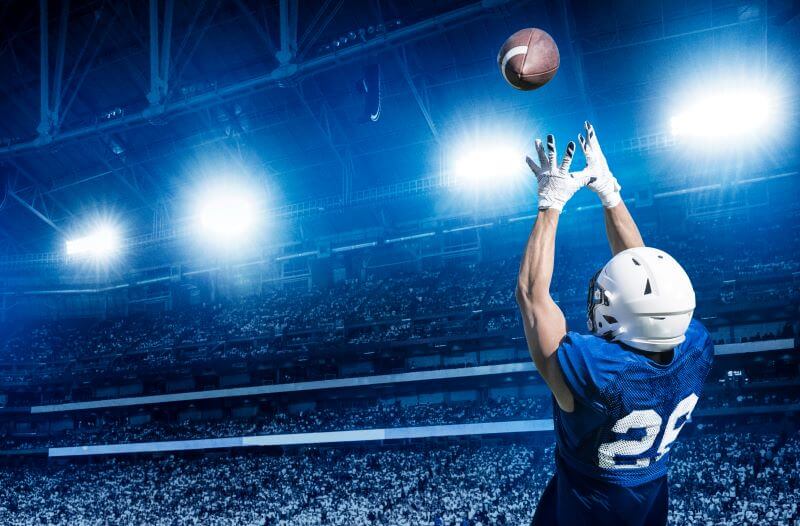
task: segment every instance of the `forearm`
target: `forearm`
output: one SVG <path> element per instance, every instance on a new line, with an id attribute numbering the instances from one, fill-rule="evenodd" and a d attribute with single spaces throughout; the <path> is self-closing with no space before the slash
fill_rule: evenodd
<path id="1" fill-rule="evenodd" d="M 604 208 L 605 222 L 607 236 L 613 255 L 630 248 L 645 246 L 643 240 L 636 224 L 626 206 L 624 202 L 620 201 L 618 205 L 608 208 Z"/>
<path id="2" fill-rule="evenodd" d="M 645 246 L 636 225 L 620 195 L 621 186 L 610 170 L 593 128 L 590 123 L 585 123 L 587 135 L 586 139 L 579 135 L 579 140 L 587 159 L 587 168 L 581 171 L 589 176 L 588 185 L 598 196 L 604 208 L 605 221 L 607 236 L 613 255 L 630 248 Z"/>
<path id="3" fill-rule="evenodd" d="M 549 290 L 553 272 L 555 245 L 555 238 L 559 217 L 559 212 L 555 210 L 539 210 L 534 227 L 527 242 L 518 277 L 517 292 L 524 300 L 531 301 L 545 296 L 549 297 Z"/>

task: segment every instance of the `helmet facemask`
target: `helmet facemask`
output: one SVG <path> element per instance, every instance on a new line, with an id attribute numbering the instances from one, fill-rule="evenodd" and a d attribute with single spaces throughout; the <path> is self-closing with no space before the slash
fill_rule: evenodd
<path id="1" fill-rule="evenodd" d="M 605 330 L 601 335 L 598 331 L 598 323 L 595 318 L 597 305 L 609 306 L 609 300 L 603 287 L 598 284 L 597 279 L 603 269 L 600 269 L 594 274 L 589 283 L 587 302 L 587 325 L 589 330 L 593 333 L 600 336 L 605 337 L 611 332 Z"/>

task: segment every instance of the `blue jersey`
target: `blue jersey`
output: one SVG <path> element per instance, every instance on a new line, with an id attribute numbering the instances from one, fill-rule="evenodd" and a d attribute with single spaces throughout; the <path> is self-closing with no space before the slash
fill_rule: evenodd
<path id="1" fill-rule="evenodd" d="M 575 399 L 574 412 L 566 413 L 554 404 L 554 423 L 557 440 L 557 454 L 564 465 L 584 476 L 618 486 L 632 487 L 649 482 L 666 475 L 670 447 L 694 409 L 713 360 L 713 343 L 706 329 L 693 319 L 686 333 L 685 341 L 674 349 L 673 359 L 667 364 L 658 364 L 640 351 L 591 335 L 582 335 L 570 332 L 561 343 L 557 355 L 564 378 Z"/>

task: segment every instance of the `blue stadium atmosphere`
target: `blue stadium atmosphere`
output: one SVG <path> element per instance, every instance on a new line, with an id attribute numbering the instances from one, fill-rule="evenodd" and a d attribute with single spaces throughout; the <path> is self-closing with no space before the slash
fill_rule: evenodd
<path id="1" fill-rule="evenodd" d="M 475 526 L 559 524 L 800 525 L 800 106 L 800 0 L 609 1 L 569 0 L 4 0 L 0 10 L 0 525 L 322 525 Z M 690 277 L 691 308 L 644 313 L 647 329 L 686 314 L 679 339 L 667 349 L 637 348 L 633 325 L 617 314 L 594 319 L 623 300 L 608 278 L 621 251 L 639 268 L 646 246 L 659 249 Z M 576 435 L 578 453 L 590 447 L 598 466 L 630 478 L 668 463 L 666 475 L 619 484 L 635 491 L 658 481 L 666 507 L 646 516 L 623 511 L 586 522 L 546 516 L 553 490 L 617 485 L 618 479 L 569 480 L 581 469 L 568 451 Z M 604 345 L 663 372 L 685 356 L 700 356 L 686 366 L 699 381 L 691 407 L 668 415 L 642 405 L 628 415 L 654 414 L 658 425 L 621 426 L 617 406 L 630 408 L 633 367 L 610 372 Z M 559 62 L 533 87 L 534 34 L 516 63 L 512 34 L 535 27 L 552 36 Z M 679 282 L 661 279 L 646 261 L 644 295 L 681 295 Z M 576 159 L 559 167 L 545 152 L 551 133 L 558 154 Z M 609 465 L 603 464 L 604 436 L 613 436 Z M 577 432 L 590 420 L 605 431 Z"/>

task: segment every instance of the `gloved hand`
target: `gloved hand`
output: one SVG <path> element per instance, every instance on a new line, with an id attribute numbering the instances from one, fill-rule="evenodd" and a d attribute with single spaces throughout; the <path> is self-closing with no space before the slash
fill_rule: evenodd
<path id="1" fill-rule="evenodd" d="M 588 174 L 571 174 L 569 170 L 575 150 L 574 141 L 568 144 L 566 152 L 560 165 L 557 164 L 554 135 L 547 135 L 547 155 L 540 140 L 536 139 L 535 144 L 539 159 L 538 166 L 530 157 L 526 157 L 526 162 L 536 176 L 538 183 L 538 209 L 555 209 L 560 212 L 565 204 L 574 194 L 578 190 L 588 182 Z"/>
<path id="2" fill-rule="evenodd" d="M 600 146 L 593 126 L 586 120 L 585 125 L 587 136 L 586 140 L 581 133 L 578 138 L 587 161 L 587 167 L 577 173 L 588 177 L 587 186 L 599 196 L 604 207 L 609 208 L 616 206 L 621 200 L 620 191 L 621 187 L 609 168 L 605 157 Z"/>

